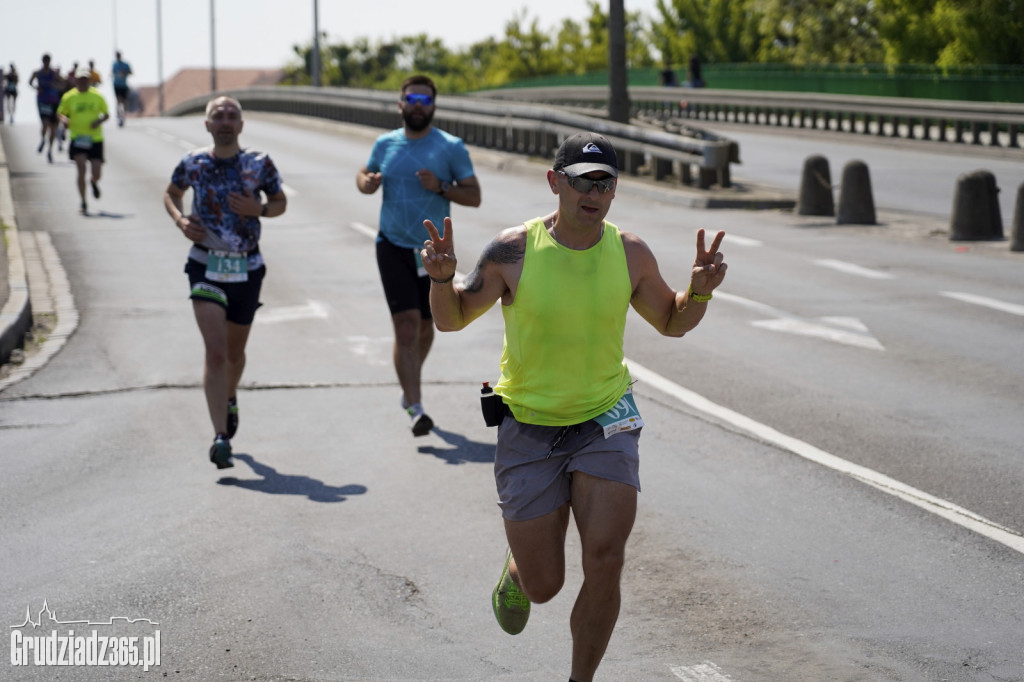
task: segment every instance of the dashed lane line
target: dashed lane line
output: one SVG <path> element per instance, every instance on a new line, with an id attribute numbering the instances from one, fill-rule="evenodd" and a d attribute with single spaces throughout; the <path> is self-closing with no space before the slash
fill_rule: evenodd
<path id="1" fill-rule="evenodd" d="M 822 259 L 813 261 L 817 265 L 840 272 L 865 278 L 878 280 L 893 279 L 895 276 L 889 273 L 867 268 L 848 262 L 830 259 Z"/>
<path id="2" fill-rule="evenodd" d="M 1024 316 L 1024 306 L 1006 302 L 991 298 L 962 292 L 939 292 L 943 296 L 963 302 L 981 306 L 1000 311 L 1020 316 Z"/>

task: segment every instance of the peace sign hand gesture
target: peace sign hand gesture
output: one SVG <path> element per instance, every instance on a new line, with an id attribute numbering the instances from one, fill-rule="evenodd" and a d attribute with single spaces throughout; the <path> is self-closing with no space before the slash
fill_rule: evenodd
<path id="1" fill-rule="evenodd" d="M 699 229 L 697 235 L 697 252 L 695 261 L 691 274 L 690 290 L 697 295 L 710 295 L 712 291 L 720 285 L 724 278 L 727 268 L 723 255 L 718 250 L 725 236 L 725 231 L 719 231 L 715 236 L 711 245 L 710 249 L 705 250 L 705 229 Z"/>
<path id="2" fill-rule="evenodd" d="M 452 221 L 450 217 L 445 217 L 444 222 L 444 237 L 442 238 L 434 224 L 429 220 L 424 220 L 424 225 L 431 238 L 425 241 L 421 256 L 424 268 L 432 280 L 442 283 L 449 281 L 455 276 L 457 261 L 454 251 Z"/>

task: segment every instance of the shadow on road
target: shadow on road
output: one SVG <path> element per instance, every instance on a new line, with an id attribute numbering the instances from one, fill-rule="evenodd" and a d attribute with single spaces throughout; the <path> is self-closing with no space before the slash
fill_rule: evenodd
<path id="1" fill-rule="evenodd" d="M 131 214 L 126 214 L 109 212 L 109 211 L 100 210 L 96 212 L 86 212 L 82 217 L 91 218 L 100 218 L 123 219 L 131 217 L 135 217 Z"/>
<path id="2" fill-rule="evenodd" d="M 495 456 L 495 443 L 483 443 L 472 441 L 461 435 L 435 427 L 431 433 L 436 435 L 443 439 L 452 448 L 440 448 L 433 446 L 420 446 L 417 452 L 433 455 L 445 461 L 449 464 L 457 465 L 470 462 L 481 463 L 493 463 Z"/>
<path id="3" fill-rule="evenodd" d="M 243 480 L 233 477 L 223 477 L 216 482 L 220 485 L 232 486 L 275 495 L 303 495 L 316 502 L 342 502 L 352 495 L 361 495 L 367 493 L 367 487 L 360 485 L 330 486 L 308 476 L 280 474 L 273 468 L 258 462 L 251 455 L 241 453 L 233 455 L 233 459 L 246 463 L 251 467 L 254 473 L 264 478 L 256 480 Z"/>

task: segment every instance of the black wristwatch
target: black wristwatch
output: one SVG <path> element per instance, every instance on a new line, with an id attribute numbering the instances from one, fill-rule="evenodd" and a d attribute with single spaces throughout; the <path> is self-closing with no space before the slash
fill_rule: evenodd
<path id="1" fill-rule="evenodd" d="M 442 196 L 451 190 L 453 186 L 452 183 L 446 181 L 442 181 L 440 185 L 440 189 L 438 193 Z"/>

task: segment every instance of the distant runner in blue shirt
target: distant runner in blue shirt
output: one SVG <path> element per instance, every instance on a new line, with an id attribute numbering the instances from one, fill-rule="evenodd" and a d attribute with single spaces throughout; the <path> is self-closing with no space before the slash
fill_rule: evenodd
<path id="1" fill-rule="evenodd" d="M 432 127 L 437 88 L 429 77 L 417 75 L 406 79 L 400 91 L 399 109 L 404 121 L 403 127 L 384 134 L 376 140 L 367 163 L 357 174 L 356 181 L 360 193 L 371 194 L 384 187 L 376 247 L 378 265 L 395 332 L 394 363 L 403 394 L 401 404 L 411 419 L 413 436 L 426 435 L 433 427 L 433 422 L 423 409 L 421 391 L 421 370 L 432 343 L 434 329 L 429 303 L 430 281 L 418 257 L 428 234 L 423 224 L 426 218 L 439 225 L 450 215 L 450 202 L 476 208 L 481 204 L 481 189 L 464 142 L 459 138 Z"/>
<path id="2" fill-rule="evenodd" d="M 125 105 L 129 89 L 127 82 L 127 77 L 133 73 L 130 64 L 123 60 L 121 52 L 117 51 L 115 60 L 112 65 L 112 72 L 113 86 L 117 102 L 117 109 L 118 125 L 123 127 L 125 118 Z"/>
<path id="3" fill-rule="evenodd" d="M 57 71 L 51 68 L 51 56 L 45 53 L 42 57 L 42 67 L 34 72 L 30 77 L 29 84 L 37 89 L 37 106 L 41 122 L 41 139 L 36 152 L 41 153 L 46 147 L 48 161 L 52 163 L 52 147 L 55 139 L 58 119 L 56 111 L 64 91 L 65 83 Z"/>

